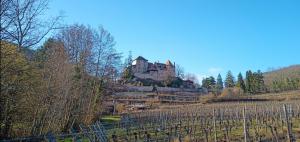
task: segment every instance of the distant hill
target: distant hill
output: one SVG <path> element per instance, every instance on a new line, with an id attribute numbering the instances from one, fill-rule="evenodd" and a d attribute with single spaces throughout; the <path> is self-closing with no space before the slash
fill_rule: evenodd
<path id="1" fill-rule="evenodd" d="M 264 73 L 264 79 L 265 83 L 267 86 L 271 86 L 271 85 L 273 81 L 280 81 L 285 79 L 288 78 L 296 79 L 296 78 L 300 79 L 300 64 L 298 65 L 294 65 L 287 67 L 282 68 L 270 71 Z"/>

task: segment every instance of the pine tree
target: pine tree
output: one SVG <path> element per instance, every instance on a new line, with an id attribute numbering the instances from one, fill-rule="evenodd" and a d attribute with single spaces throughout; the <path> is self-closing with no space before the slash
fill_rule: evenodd
<path id="1" fill-rule="evenodd" d="M 224 86 L 222 76 L 219 74 L 217 78 L 216 90 L 216 94 L 219 94 L 217 95 L 221 94 L 224 87 L 223 88 L 223 84 Z"/>
<path id="2" fill-rule="evenodd" d="M 234 78 L 231 71 L 228 71 L 227 76 L 226 74 L 225 85 L 226 88 L 230 88 L 234 87 L 235 83 L 234 85 Z"/>
<path id="3" fill-rule="evenodd" d="M 265 92 L 265 89 L 264 78 L 262 73 L 259 69 L 257 72 L 253 72 L 253 74 L 251 70 L 250 70 L 246 72 L 246 92 L 253 94 L 255 94 Z M 280 87 L 281 85 L 279 84 L 275 84 L 272 86 L 275 86 L 280 85 L 277 87 L 282 88 Z"/>
<path id="4" fill-rule="evenodd" d="M 211 86 L 217 85 L 216 84 L 216 82 L 214 77 L 212 76 L 209 77 L 210 85 Z"/>
<path id="5" fill-rule="evenodd" d="M 220 74 L 218 74 L 216 86 L 217 86 L 218 91 L 222 91 L 223 89 L 223 82 L 222 78 Z"/>
<path id="6" fill-rule="evenodd" d="M 265 87 L 263 74 L 259 69 L 256 74 L 257 74 L 256 78 L 255 81 L 256 79 L 257 89 L 256 88 L 255 93 L 263 93 L 265 91 Z"/>
<path id="7" fill-rule="evenodd" d="M 211 76 L 208 78 L 209 82 L 209 88 L 210 92 L 211 92 L 215 95 L 217 95 L 218 91 L 216 87 L 216 81 L 214 77 L 212 76 Z"/>
<path id="8" fill-rule="evenodd" d="M 238 79 L 236 84 L 237 85 L 235 86 L 241 88 L 245 93 L 246 88 L 243 78 L 242 74 L 240 72 L 238 75 Z"/>
<path id="9" fill-rule="evenodd" d="M 252 81 L 253 75 L 251 70 L 249 70 L 246 72 L 246 76 L 245 81 L 246 79 L 245 84 L 246 92 L 251 93 L 253 93 Z"/>
<path id="10" fill-rule="evenodd" d="M 216 84 L 215 78 L 213 76 L 209 76 L 211 77 L 205 78 L 202 80 L 202 87 L 207 88 L 209 92 L 212 92 Z"/>

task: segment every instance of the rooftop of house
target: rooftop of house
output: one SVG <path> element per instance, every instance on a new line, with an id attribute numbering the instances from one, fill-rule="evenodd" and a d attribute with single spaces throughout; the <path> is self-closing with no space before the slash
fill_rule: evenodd
<path id="1" fill-rule="evenodd" d="M 170 60 L 167 60 L 166 65 L 173 66 L 173 65 Z"/>
<path id="2" fill-rule="evenodd" d="M 162 66 L 166 65 L 170 66 L 174 66 L 171 62 L 170 60 L 167 60 L 165 64 L 157 62 L 151 63 L 152 64 Z M 141 56 L 138 56 L 134 61 L 138 60 L 142 61 L 146 61 L 147 63 L 148 60 Z M 150 63 L 149 62 L 149 64 L 150 64 Z"/>
<path id="3" fill-rule="evenodd" d="M 134 60 L 139 60 L 148 61 L 148 60 L 141 56 L 139 56 Z"/>

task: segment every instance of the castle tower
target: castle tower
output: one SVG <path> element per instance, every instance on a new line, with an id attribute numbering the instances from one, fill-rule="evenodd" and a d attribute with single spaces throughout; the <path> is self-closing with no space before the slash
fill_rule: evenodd
<path id="1" fill-rule="evenodd" d="M 171 77 L 175 76 L 175 67 L 171 62 L 170 60 L 167 60 L 166 64 L 166 68 L 169 76 L 173 76 Z"/>
<path id="2" fill-rule="evenodd" d="M 143 73 L 147 71 L 148 67 L 148 60 L 144 58 L 141 56 L 137 57 L 133 62 L 133 64 L 136 66 L 135 71 L 135 72 L 139 73 Z"/>

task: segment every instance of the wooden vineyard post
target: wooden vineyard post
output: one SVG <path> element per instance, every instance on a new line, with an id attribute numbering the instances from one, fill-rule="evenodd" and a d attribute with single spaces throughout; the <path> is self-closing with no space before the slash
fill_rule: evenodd
<path id="1" fill-rule="evenodd" d="M 255 115 L 256 127 L 258 124 L 258 117 L 257 104 L 255 104 Z"/>
<path id="2" fill-rule="evenodd" d="M 171 140 L 171 133 L 167 132 L 166 135 L 167 133 L 167 137 L 168 141 L 166 142 L 170 142 Z"/>
<path id="3" fill-rule="evenodd" d="M 205 134 L 205 138 L 206 142 L 209 142 L 208 137 L 208 128 L 204 128 L 205 130 L 204 129 Z"/>
<path id="4" fill-rule="evenodd" d="M 283 107 L 284 111 L 285 119 L 287 126 L 287 137 L 289 142 L 294 142 L 293 137 L 292 130 L 289 120 L 289 116 L 286 105 L 284 103 Z"/>
<path id="5" fill-rule="evenodd" d="M 216 120 L 215 113 L 215 109 L 213 109 L 213 120 L 214 134 L 214 141 L 217 142 L 217 138 L 216 125 Z"/>
<path id="6" fill-rule="evenodd" d="M 259 123 L 261 122 L 258 122 L 258 113 L 257 104 L 255 104 L 255 128 L 254 126 L 255 132 L 255 137 L 256 141 L 260 141 L 259 128 Z"/>
<path id="7" fill-rule="evenodd" d="M 117 137 L 115 133 L 116 133 L 115 131 L 112 135 L 112 140 L 113 142 L 117 142 Z"/>
<path id="8" fill-rule="evenodd" d="M 138 136 L 137 132 L 134 132 L 134 142 L 137 142 L 138 140 Z"/>
<path id="9" fill-rule="evenodd" d="M 247 125 L 246 122 L 247 124 L 246 119 L 246 111 L 245 113 L 246 109 L 246 106 L 244 106 L 243 111 L 243 120 L 244 134 L 244 142 L 247 142 Z"/>

